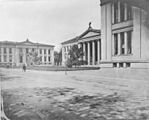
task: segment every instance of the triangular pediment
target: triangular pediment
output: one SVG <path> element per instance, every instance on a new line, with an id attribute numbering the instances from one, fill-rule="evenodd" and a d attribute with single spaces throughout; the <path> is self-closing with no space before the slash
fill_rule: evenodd
<path id="1" fill-rule="evenodd" d="M 81 37 L 81 38 L 85 38 L 94 36 L 99 35 L 99 33 L 91 31 L 88 32 L 82 36 Z"/>
<path id="2" fill-rule="evenodd" d="M 20 44 L 27 45 L 33 45 L 35 44 L 27 39 L 26 41 L 22 42 L 20 42 Z"/>
<path id="3" fill-rule="evenodd" d="M 24 42 L 21 44 L 28 45 L 33 45 L 33 43 L 29 42 Z"/>

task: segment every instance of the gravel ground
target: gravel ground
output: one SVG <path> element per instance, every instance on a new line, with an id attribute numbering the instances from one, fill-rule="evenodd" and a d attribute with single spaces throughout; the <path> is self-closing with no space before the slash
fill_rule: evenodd
<path id="1" fill-rule="evenodd" d="M 123 120 L 127 119 L 138 120 L 149 120 L 149 70 L 141 69 L 105 69 L 89 71 L 69 71 L 65 76 L 65 72 L 39 71 L 34 71 L 28 70 L 27 72 L 23 72 L 18 69 L 0 69 L 2 89 L 2 95 L 4 100 L 4 104 L 5 114 L 12 120 L 111 120 L 116 119 Z"/>

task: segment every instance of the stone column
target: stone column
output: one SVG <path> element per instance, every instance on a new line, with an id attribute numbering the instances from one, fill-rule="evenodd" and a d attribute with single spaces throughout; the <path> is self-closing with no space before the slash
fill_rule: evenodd
<path id="1" fill-rule="evenodd" d="M 54 64 L 54 49 L 55 48 L 51 49 L 51 62 L 53 66 Z"/>
<path id="2" fill-rule="evenodd" d="M 92 65 L 95 65 L 95 42 L 93 40 L 92 45 Z"/>
<path id="3" fill-rule="evenodd" d="M 128 44 L 127 46 L 128 42 L 127 40 L 128 40 L 127 36 L 127 32 L 124 32 L 124 36 L 125 40 L 124 39 L 125 50 L 125 54 L 129 54 L 127 53 L 128 49 Z"/>
<path id="4" fill-rule="evenodd" d="M 44 49 L 42 49 L 42 64 L 44 64 Z"/>
<path id="5" fill-rule="evenodd" d="M 27 49 L 23 48 L 23 63 L 27 64 L 26 63 L 26 50 Z"/>
<path id="6" fill-rule="evenodd" d="M 122 54 L 121 53 L 121 42 L 120 33 L 118 33 L 118 55 Z"/>
<path id="7" fill-rule="evenodd" d="M 15 61 L 15 48 L 13 46 L 12 51 L 12 63 L 16 62 Z"/>
<path id="8" fill-rule="evenodd" d="M 81 43 L 78 43 L 78 48 L 81 48 Z"/>
<path id="9" fill-rule="evenodd" d="M 65 47 L 62 47 L 62 65 L 65 66 L 65 49 L 64 51 Z"/>
<path id="10" fill-rule="evenodd" d="M 9 63 L 9 48 L 6 48 L 6 52 L 7 58 L 7 63 Z"/>
<path id="11" fill-rule="evenodd" d="M 16 45 L 15 52 L 15 54 L 16 66 L 19 66 L 19 49 Z"/>
<path id="12" fill-rule="evenodd" d="M 101 57 L 100 51 L 101 47 L 100 49 L 100 41 L 98 39 L 97 44 L 97 60 L 99 65 L 100 63 L 100 55 Z"/>
<path id="13" fill-rule="evenodd" d="M 86 59 L 86 54 L 85 47 L 85 43 L 83 43 L 83 55 L 84 53 L 83 58 L 84 62 Z"/>
<path id="14" fill-rule="evenodd" d="M 2 46 L 1 51 L 1 62 L 4 62 L 4 48 Z"/>
<path id="15" fill-rule="evenodd" d="M 88 41 L 87 45 L 88 43 L 88 65 L 90 65 L 90 43 Z"/>
<path id="16" fill-rule="evenodd" d="M 126 68 L 127 67 L 126 63 L 122 64 L 125 66 L 122 67 Z"/>

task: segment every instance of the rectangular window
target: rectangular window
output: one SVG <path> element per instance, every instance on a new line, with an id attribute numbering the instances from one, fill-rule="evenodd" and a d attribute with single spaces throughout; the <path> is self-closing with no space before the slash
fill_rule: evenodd
<path id="1" fill-rule="evenodd" d="M 51 61 L 51 57 L 48 57 L 48 61 Z"/>
<path id="2" fill-rule="evenodd" d="M 4 50 L 4 54 L 8 53 L 7 52 L 5 47 Z"/>
<path id="3" fill-rule="evenodd" d="M 128 31 L 127 34 L 127 39 L 128 37 L 127 41 L 127 45 L 128 49 L 127 53 L 130 54 L 132 53 L 132 31 Z"/>
<path id="4" fill-rule="evenodd" d="M 125 52 L 124 37 L 124 32 L 122 32 L 121 34 L 120 32 L 121 42 L 121 54 L 124 54 Z"/>
<path id="5" fill-rule="evenodd" d="M 46 49 L 44 49 L 44 54 L 46 54 Z"/>
<path id="6" fill-rule="evenodd" d="M 118 1 L 114 2 L 114 23 L 118 23 L 118 2 L 116 2 Z"/>
<path id="7" fill-rule="evenodd" d="M 118 53 L 118 34 L 114 34 L 114 55 L 117 55 Z"/>
<path id="8" fill-rule="evenodd" d="M 44 60 L 46 63 L 46 56 L 44 56 Z"/>
<path id="9" fill-rule="evenodd" d="M 40 49 L 40 54 L 42 54 L 42 49 Z"/>
<path id="10" fill-rule="evenodd" d="M 120 5 L 120 22 L 123 22 L 125 17 L 125 6 L 123 2 L 121 2 Z"/>
<path id="11" fill-rule="evenodd" d="M 10 55 L 9 58 L 9 62 L 12 62 L 12 55 Z"/>
<path id="12" fill-rule="evenodd" d="M 113 67 L 117 67 L 117 63 L 113 63 Z"/>
<path id="13" fill-rule="evenodd" d="M 7 62 L 7 56 L 6 55 L 2 56 L 4 57 L 4 62 Z"/>
<path id="14" fill-rule="evenodd" d="M 132 20 L 132 7 L 129 5 L 127 5 L 127 20 Z"/>
<path id="15" fill-rule="evenodd" d="M 48 53 L 50 56 L 50 52 L 51 52 L 49 48 Z"/>
<path id="16" fill-rule="evenodd" d="M 12 48 L 9 48 L 9 54 L 12 54 Z"/>

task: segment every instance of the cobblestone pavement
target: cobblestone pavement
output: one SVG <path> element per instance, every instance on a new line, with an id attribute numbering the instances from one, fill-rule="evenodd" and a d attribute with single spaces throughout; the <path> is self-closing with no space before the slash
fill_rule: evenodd
<path id="1" fill-rule="evenodd" d="M 89 71 L 72 71 L 65 75 L 65 72 L 31 71 L 23 72 L 18 69 L 0 69 L 0 71 L 2 78 L 2 95 L 4 100 L 4 104 L 5 114 L 12 120 L 76 120 L 111 120 L 116 119 L 123 120 L 127 119 L 138 120 L 149 120 L 149 70 L 140 69 L 136 70 L 126 69 L 105 69 Z"/>

